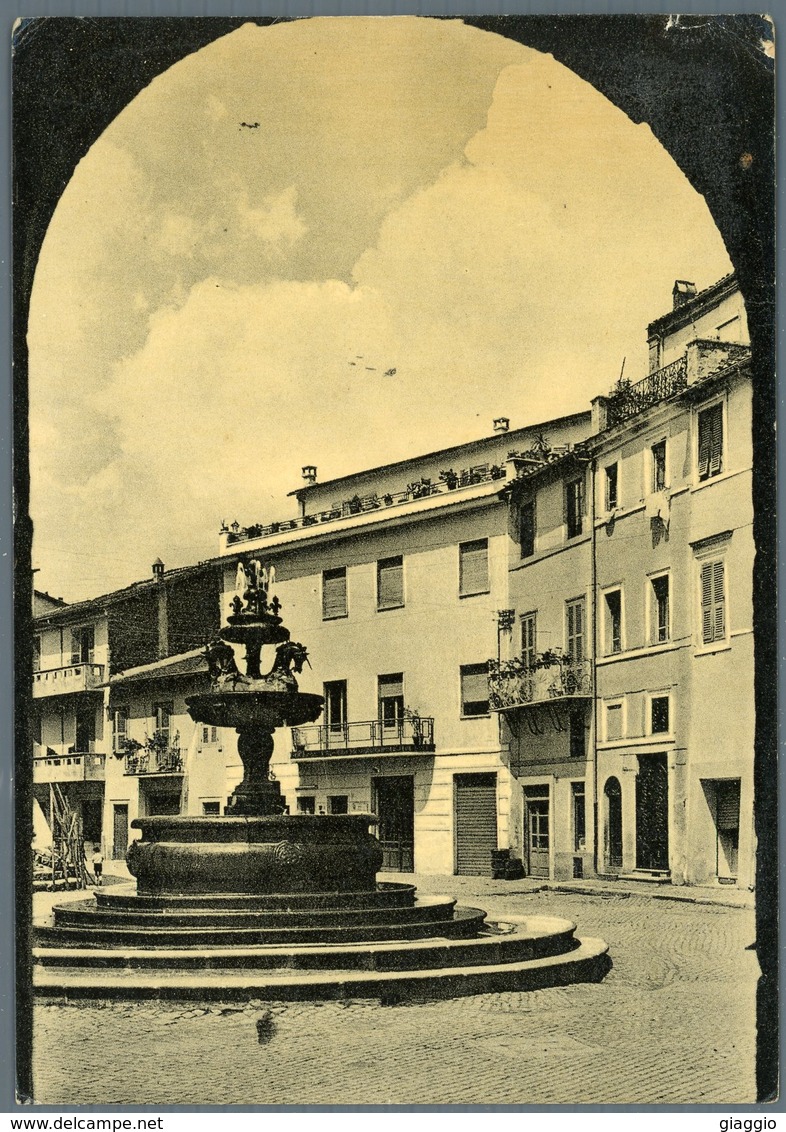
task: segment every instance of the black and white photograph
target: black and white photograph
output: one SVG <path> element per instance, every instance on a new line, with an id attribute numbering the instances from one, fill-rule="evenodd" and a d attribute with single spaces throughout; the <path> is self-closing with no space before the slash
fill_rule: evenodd
<path id="1" fill-rule="evenodd" d="M 17 1103 L 55 1106 L 735 1106 L 777 1101 L 777 921 L 773 21 L 762 16 L 389 17 L 33 19 L 14 26 L 14 407 L 16 542 Z"/>

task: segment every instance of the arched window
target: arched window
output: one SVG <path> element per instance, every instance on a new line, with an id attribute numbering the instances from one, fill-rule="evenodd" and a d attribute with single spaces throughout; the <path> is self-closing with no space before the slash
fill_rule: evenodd
<path id="1" fill-rule="evenodd" d="M 604 787 L 605 805 L 605 817 L 604 836 L 606 867 L 612 871 L 621 869 L 623 852 L 622 843 L 622 800 L 620 783 L 618 779 L 613 776 L 607 779 Z"/>

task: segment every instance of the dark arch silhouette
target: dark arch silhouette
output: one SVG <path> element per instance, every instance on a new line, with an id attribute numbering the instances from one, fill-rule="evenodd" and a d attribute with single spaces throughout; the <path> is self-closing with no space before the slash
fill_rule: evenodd
<path id="1" fill-rule="evenodd" d="M 756 709 L 757 952 L 763 975 L 758 988 L 758 1096 L 762 1100 L 775 1095 L 778 1064 L 777 1025 L 777 729 L 774 318 L 774 82 L 772 65 L 760 43 L 772 35 L 768 22 L 757 16 L 567 16 L 467 17 L 465 23 L 549 53 L 593 85 L 636 122 L 646 121 L 709 206 L 739 277 L 749 316 L 753 361 L 754 479 L 754 535 L 757 551 L 754 576 L 755 679 Z M 56 205 L 77 163 L 107 126 L 152 79 L 189 54 L 247 22 L 269 25 L 274 19 L 200 18 L 42 18 L 24 21 L 14 35 L 13 193 L 14 385 L 16 632 L 15 698 L 18 929 L 17 972 L 17 1082 L 20 1096 L 31 1095 L 29 967 L 29 914 L 32 775 L 26 706 L 31 678 L 32 523 L 29 517 L 27 355 L 26 338 L 30 293 L 39 250 Z"/>

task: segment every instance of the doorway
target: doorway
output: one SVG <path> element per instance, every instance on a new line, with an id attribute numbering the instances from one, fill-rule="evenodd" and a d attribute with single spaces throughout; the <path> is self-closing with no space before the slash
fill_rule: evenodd
<path id="1" fill-rule="evenodd" d="M 125 859 L 128 846 L 128 804 L 113 804 L 113 844 L 112 855 L 114 859 Z"/>
<path id="2" fill-rule="evenodd" d="M 548 878 L 550 874 L 550 802 L 548 785 L 524 787 L 526 825 L 526 850 L 527 872 L 529 876 Z"/>
<path id="3" fill-rule="evenodd" d="M 737 880 L 739 849 L 740 803 L 740 779 L 733 780 L 718 780 L 715 784 L 715 810 L 717 837 L 716 850 L 716 875 L 721 883 L 732 884 Z"/>
<path id="4" fill-rule="evenodd" d="M 667 755 L 661 754 L 639 756 L 639 769 L 636 781 L 636 868 L 658 871 L 668 871 L 668 778 Z"/>
<path id="5" fill-rule="evenodd" d="M 492 854 L 498 847 L 497 816 L 497 777 L 495 773 L 455 774 L 455 823 L 456 875 L 491 875 Z"/>
<path id="6" fill-rule="evenodd" d="M 414 776 L 391 776 L 372 779 L 373 807 L 378 818 L 377 835 L 382 847 L 383 855 L 382 871 L 414 872 Z"/>
<path id="7" fill-rule="evenodd" d="M 623 861 L 622 793 L 619 780 L 613 776 L 607 779 L 604 788 L 604 794 L 606 806 L 605 836 L 606 866 L 611 873 L 622 869 Z"/>

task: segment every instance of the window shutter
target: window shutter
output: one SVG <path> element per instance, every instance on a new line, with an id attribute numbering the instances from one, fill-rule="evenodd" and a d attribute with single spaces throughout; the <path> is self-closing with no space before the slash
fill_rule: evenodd
<path id="1" fill-rule="evenodd" d="M 533 499 L 524 503 L 520 510 L 520 544 L 522 557 L 527 557 L 534 554 L 535 542 L 535 504 Z"/>
<path id="2" fill-rule="evenodd" d="M 488 565 L 488 543 L 486 539 L 460 545 L 460 595 L 470 595 L 485 592 L 489 590 Z"/>
<path id="3" fill-rule="evenodd" d="M 403 560 L 399 557 L 380 561 L 378 565 L 378 608 L 384 608 L 395 607 L 403 604 Z"/>
<path id="4" fill-rule="evenodd" d="M 323 619 L 327 619 L 347 616 L 347 589 L 346 568 L 323 572 Z"/>
<path id="5" fill-rule="evenodd" d="M 486 664 L 462 666 L 460 674 L 461 678 L 461 689 L 462 715 L 476 715 L 487 714 L 489 705 L 488 680 L 488 669 Z"/>
<path id="6" fill-rule="evenodd" d="M 701 574 L 702 608 L 702 634 L 704 643 L 711 643 L 713 639 L 712 594 L 713 593 L 712 574 L 713 564 L 707 563 L 702 566 Z"/>
<path id="7" fill-rule="evenodd" d="M 714 640 L 721 640 L 725 638 L 725 605 L 724 582 L 724 562 L 720 560 L 712 564 L 713 574 L 713 585 L 714 591 L 713 600 Z"/>
<path id="8" fill-rule="evenodd" d="M 81 638 L 77 632 L 72 632 L 71 645 L 71 658 L 70 663 L 73 665 L 79 664 L 81 660 Z"/>
<path id="9" fill-rule="evenodd" d="M 719 474 L 722 468 L 723 436 L 723 428 L 722 405 L 717 403 L 710 411 L 710 458 L 709 475 Z"/>
<path id="10" fill-rule="evenodd" d="M 536 618 L 534 614 L 526 615 L 522 618 L 522 660 L 526 667 L 532 667 L 536 659 Z"/>
<path id="11" fill-rule="evenodd" d="M 567 609 L 567 639 L 568 653 L 573 661 L 583 661 L 584 609 L 582 600 L 568 604 Z"/>

